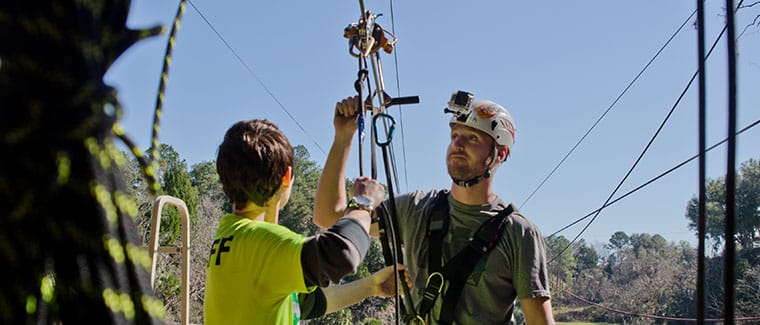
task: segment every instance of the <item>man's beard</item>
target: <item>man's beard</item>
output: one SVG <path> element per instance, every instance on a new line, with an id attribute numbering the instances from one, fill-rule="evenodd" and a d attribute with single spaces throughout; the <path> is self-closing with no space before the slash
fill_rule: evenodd
<path id="1" fill-rule="evenodd" d="M 455 163 L 447 162 L 447 167 L 448 173 L 453 179 L 465 181 L 482 175 L 486 173 L 487 168 L 487 164 L 480 165 L 474 168 L 466 164 L 460 164 L 458 160 L 455 160 Z"/>

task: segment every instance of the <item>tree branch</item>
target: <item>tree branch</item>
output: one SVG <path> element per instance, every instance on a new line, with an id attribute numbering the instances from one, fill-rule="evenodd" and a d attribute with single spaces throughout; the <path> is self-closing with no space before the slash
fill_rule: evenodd
<path id="1" fill-rule="evenodd" d="M 745 27 L 742 31 L 737 38 L 737 39 L 742 37 L 742 35 L 746 32 L 749 27 L 757 25 L 760 21 L 760 14 L 754 18 L 753 22 L 745 26 Z M 760 3 L 760 1 L 753 3 L 752 5 Z"/>
<path id="2" fill-rule="evenodd" d="M 760 1 L 756 1 L 756 2 L 750 4 L 744 5 L 739 6 L 738 9 L 753 7 L 754 6 L 760 4 Z"/>

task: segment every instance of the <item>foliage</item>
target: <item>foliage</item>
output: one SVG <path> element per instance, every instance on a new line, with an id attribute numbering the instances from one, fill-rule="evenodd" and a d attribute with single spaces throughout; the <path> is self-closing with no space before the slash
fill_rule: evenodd
<path id="1" fill-rule="evenodd" d="M 121 172 L 127 185 L 127 189 L 130 196 L 134 199 L 138 209 L 135 222 L 136 222 L 139 235 L 143 242 L 147 243 L 149 239 L 150 223 L 150 217 L 154 198 L 148 190 L 146 181 L 140 166 L 136 159 L 126 153 L 122 153 L 127 157 L 130 157 L 126 163 L 120 167 Z"/>
<path id="2" fill-rule="evenodd" d="M 360 323 L 362 320 L 378 318 L 382 321 L 390 322 L 393 318 L 389 318 L 395 310 L 389 306 L 392 302 L 393 298 L 387 298 L 371 297 L 350 307 L 352 318 L 352 324 Z M 379 239 L 373 239 L 364 260 L 360 266 L 356 274 L 344 277 L 343 282 L 351 282 L 366 277 L 384 267 L 385 264 Z"/>
<path id="3" fill-rule="evenodd" d="M 351 311 L 348 309 L 344 309 L 328 314 L 322 317 L 317 321 L 313 321 L 319 324 L 332 325 L 348 325 L 355 324 L 352 322 Z"/>
<path id="4" fill-rule="evenodd" d="M 576 273 L 582 270 L 593 268 L 597 266 L 600 258 L 598 253 L 591 247 L 586 245 L 585 240 L 580 240 L 576 246 L 574 254 L 575 259 L 576 263 L 576 267 L 575 271 Z"/>
<path id="5" fill-rule="evenodd" d="M 307 235 L 313 235 L 321 231 L 312 221 L 312 209 L 314 202 L 314 195 L 321 174 L 321 170 L 314 161 L 311 161 L 307 149 L 300 145 L 295 147 L 295 178 L 294 187 L 289 201 L 280 213 L 280 224 L 287 227 L 295 232 Z M 354 324 L 358 323 L 374 314 L 373 310 L 387 305 L 387 298 L 370 298 L 351 307 L 344 312 L 337 312 L 311 321 L 322 324 Z M 373 240 L 364 261 L 359 267 L 356 274 L 345 277 L 343 282 L 351 282 L 365 277 L 385 266 L 378 240 Z"/>
<path id="6" fill-rule="evenodd" d="M 214 162 L 209 161 L 193 164 L 189 173 L 192 187 L 196 189 L 198 194 L 197 215 L 205 215 L 213 211 L 218 214 L 222 213 L 216 209 L 222 209 L 222 211 L 231 211 L 231 205 L 224 193 Z M 202 209 L 211 210 L 204 213 L 201 212 Z"/>
<path id="7" fill-rule="evenodd" d="M 190 239 L 190 319 L 191 323 L 203 323 L 202 312 L 205 278 L 205 267 L 208 256 L 208 250 L 218 223 L 218 219 L 224 212 L 223 208 L 227 203 L 213 162 L 202 162 L 192 166 L 190 170 L 178 170 L 173 172 L 182 176 L 174 178 L 189 180 L 189 184 L 198 195 L 195 213 L 191 214 Z M 181 308 L 181 298 L 175 290 L 179 285 L 181 258 L 178 254 L 158 254 L 156 260 L 155 290 L 165 303 L 168 313 L 167 320 L 178 321 Z M 149 243 L 150 222 L 154 198 L 148 193 L 144 179 L 136 160 L 132 159 L 121 168 L 130 192 L 136 199 L 138 207 L 138 230 L 142 237 L 144 246 Z M 162 157 L 174 159 L 174 163 L 161 165 L 165 167 L 174 165 L 181 169 L 186 169 L 186 165 L 170 147 L 162 146 L 168 154 Z M 161 234 L 172 229 L 163 223 L 161 227 Z M 178 237 L 179 223 L 178 224 L 172 237 Z M 159 169 L 159 175 L 167 175 L 167 171 Z M 162 219 L 172 218 L 165 213 Z M 167 245 L 168 240 L 164 239 L 162 245 Z M 187 181 L 181 181 L 187 186 Z M 180 221 L 176 217 L 173 221 Z"/>
<path id="8" fill-rule="evenodd" d="M 321 173 L 321 169 L 318 168 L 316 162 L 309 160 L 309 152 L 304 146 L 300 145 L 294 148 L 295 154 L 295 165 L 294 170 L 295 176 L 294 183 L 290 198 L 288 202 L 280 213 L 280 224 L 298 233 L 306 235 L 311 235 L 315 234 L 319 231 L 319 227 L 312 222 L 312 208 L 314 204 L 314 196 Z"/>
<path id="9" fill-rule="evenodd" d="M 158 282 L 159 284 L 156 289 L 157 292 L 161 292 L 170 296 L 178 296 L 180 293 L 180 282 L 181 282 L 180 278 L 175 275 L 169 274 L 162 276 Z"/>
<path id="10" fill-rule="evenodd" d="M 555 280 L 565 282 L 571 282 L 577 263 L 573 254 L 573 248 L 569 240 L 563 236 L 551 236 L 545 239 L 545 243 L 547 248 L 547 257 L 549 269 L 551 274 Z"/>
<path id="11" fill-rule="evenodd" d="M 360 324 L 365 325 L 382 325 L 382 321 L 378 319 L 374 318 L 367 318 Z"/>
<path id="12" fill-rule="evenodd" d="M 597 267 L 600 258 L 598 253 L 583 240 L 577 241 L 571 244 L 569 240 L 563 236 L 553 236 L 545 238 L 545 242 L 547 249 L 548 266 L 550 271 L 550 275 L 554 280 L 553 285 L 558 286 L 576 281 L 576 277 L 585 270 Z"/>
<path id="13" fill-rule="evenodd" d="M 561 235 L 545 238 L 551 280 L 552 298 L 557 320 L 620 323 L 652 323 L 656 320 L 616 313 L 582 302 L 568 293 L 611 308 L 635 313 L 687 318 L 695 318 L 695 299 L 696 249 L 686 242 L 671 243 L 659 234 L 641 234 L 618 231 L 612 235 L 607 243 L 593 247 L 582 240 L 572 243 Z M 172 171 L 179 175 L 186 175 L 190 185 L 197 194 L 197 208 L 191 228 L 191 323 L 202 323 L 203 291 L 208 250 L 218 219 L 229 208 L 212 161 L 194 164 L 189 172 Z M 321 171 L 303 146 L 296 146 L 295 184 L 290 200 L 281 213 L 280 223 L 299 233 L 310 236 L 320 231 L 312 222 L 313 197 Z M 737 317 L 760 316 L 760 255 L 760 248 L 749 249 L 740 247 L 737 258 Z M 393 298 L 369 298 L 346 309 L 303 323 L 310 324 L 378 324 L 393 323 L 395 310 Z M 179 259 L 177 255 L 164 255 L 158 261 L 157 291 L 166 304 L 169 322 L 179 320 L 180 301 L 176 293 Z M 723 260 L 720 256 L 706 259 L 707 318 L 721 318 L 723 309 L 722 303 Z M 152 198 L 147 195 L 137 164 L 133 161 L 123 169 L 131 194 L 137 198 L 141 219 L 149 218 Z M 385 266 L 379 241 L 375 239 L 357 273 L 346 277 L 341 281 L 350 282 L 367 276 Z M 184 161 L 175 156 L 167 155 L 179 170 L 186 169 Z M 754 179 L 745 167 L 742 175 L 744 180 Z M 514 317 L 519 322 L 523 317 L 518 306 Z M 749 193 L 752 188 L 745 184 L 743 188 Z M 755 162 L 744 165 L 755 166 Z"/>
<path id="14" fill-rule="evenodd" d="M 751 159 L 742 163 L 736 178 L 736 240 L 738 245 L 750 249 L 760 234 L 760 161 Z M 713 241 L 713 250 L 716 252 L 725 240 L 725 222 L 724 218 L 726 210 L 725 193 L 725 176 L 724 178 L 708 180 L 706 187 L 706 219 L 707 223 L 706 232 L 707 237 Z M 689 228 L 696 232 L 698 217 L 698 199 L 696 195 L 687 202 L 686 217 L 689 221 Z"/>
<path id="15" fill-rule="evenodd" d="M 191 222 L 195 222 L 193 218 L 197 215 L 198 191 L 197 188 L 193 187 L 185 160 L 181 158 L 171 145 L 161 144 L 159 147 L 160 153 L 159 162 L 159 173 L 163 194 L 172 196 L 183 200 L 187 206 L 189 213 Z M 166 207 L 160 220 L 161 224 L 160 241 L 161 245 L 170 245 L 176 242 L 180 235 L 181 222 L 179 213 L 176 208 L 167 206 Z"/>
<path id="16" fill-rule="evenodd" d="M 203 323 L 202 313 L 205 283 L 205 267 L 208 260 L 209 249 L 213 240 L 214 232 L 218 225 L 218 221 L 225 211 L 230 211 L 230 204 L 223 192 L 220 180 L 213 162 L 206 161 L 193 165 L 190 173 L 192 184 L 198 191 L 199 195 L 198 200 L 197 215 L 191 225 L 190 270 L 190 317 L 193 323 Z"/>

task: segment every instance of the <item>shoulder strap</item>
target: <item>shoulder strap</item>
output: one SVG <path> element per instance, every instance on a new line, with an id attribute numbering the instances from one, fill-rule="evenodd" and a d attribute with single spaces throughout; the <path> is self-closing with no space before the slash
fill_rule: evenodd
<path id="1" fill-rule="evenodd" d="M 442 246 L 443 238 L 448 230 L 449 218 L 448 190 L 443 190 L 437 193 L 428 220 L 427 230 L 428 244 L 428 276 L 425 289 L 420 302 L 418 313 L 421 317 L 426 318 L 433 306 L 442 288 L 444 281 L 441 262 L 442 260 Z"/>
<path id="2" fill-rule="evenodd" d="M 448 191 L 445 190 L 438 193 L 431 211 L 431 215 L 428 221 L 427 235 L 429 239 L 428 258 L 428 273 L 440 272 L 442 268 L 441 264 L 442 258 L 442 245 L 443 239 L 448 230 L 450 215 L 449 217 L 450 211 L 448 200 Z"/>
<path id="3" fill-rule="evenodd" d="M 463 249 L 447 264 L 443 273 L 449 282 L 449 285 L 443 298 L 443 302 L 439 318 L 439 322 L 443 324 L 451 324 L 453 320 L 454 311 L 467 279 L 480 259 L 492 249 L 500 240 L 504 232 L 506 218 L 515 210 L 511 204 L 494 216 L 484 222 L 469 240 L 468 245 Z"/>

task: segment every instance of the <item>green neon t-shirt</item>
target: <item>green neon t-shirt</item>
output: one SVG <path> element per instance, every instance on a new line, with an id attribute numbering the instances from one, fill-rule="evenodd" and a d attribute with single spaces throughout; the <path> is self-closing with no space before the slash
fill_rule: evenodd
<path id="1" fill-rule="evenodd" d="M 228 214 L 221 218 L 211 248 L 206 270 L 206 283 L 204 307 L 204 324 L 293 324 L 295 320 L 300 318 L 299 311 L 292 298 L 292 293 L 311 292 L 315 287 L 305 287 L 300 257 L 301 250 L 306 238 L 279 225 Z"/>

